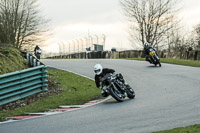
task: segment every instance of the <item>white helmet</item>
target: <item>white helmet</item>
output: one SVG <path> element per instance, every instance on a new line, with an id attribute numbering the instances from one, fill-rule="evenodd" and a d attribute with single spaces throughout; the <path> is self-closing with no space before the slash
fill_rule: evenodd
<path id="1" fill-rule="evenodd" d="M 94 67 L 94 70 L 95 74 L 100 75 L 102 72 L 103 68 L 100 64 L 96 64 Z"/>
<path id="2" fill-rule="evenodd" d="M 144 48 L 146 48 L 146 49 L 150 47 L 148 46 L 150 46 L 148 42 L 145 42 L 144 44 Z"/>

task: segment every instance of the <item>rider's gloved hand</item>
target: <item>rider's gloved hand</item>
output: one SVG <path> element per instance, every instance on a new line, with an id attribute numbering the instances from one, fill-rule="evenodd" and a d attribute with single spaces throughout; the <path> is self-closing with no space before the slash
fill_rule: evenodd
<path id="1" fill-rule="evenodd" d="M 111 79 L 115 79 L 117 75 L 116 75 L 115 71 L 114 73 L 112 73 Z"/>
<path id="2" fill-rule="evenodd" d="M 112 76 L 116 76 L 116 75 L 115 71 L 113 74 L 112 72 Z"/>

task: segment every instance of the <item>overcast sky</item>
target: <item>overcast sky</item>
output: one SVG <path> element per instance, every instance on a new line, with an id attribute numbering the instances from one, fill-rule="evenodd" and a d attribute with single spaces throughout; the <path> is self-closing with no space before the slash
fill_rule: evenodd
<path id="1" fill-rule="evenodd" d="M 40 7 L 45 17 L 51 19 L 50 25 L 51 25 L 54 35 L 46 42 L 49 46 L 48 50 L 52 50 L 58 51 L 58 42 L 64 42 L 72 40 L 79 38 L 83 38 L 88 36 L 88 31 L 91 36 L 97 35 L 100 36 L 105 33 L 106 37 L 106 49 L 111 49 L 109 48 L 115 47 L 119 49 L 130 49 L 131 47 L 130 43 L 128 40 L 127 28 L 125 24 L 124 25 L 125 20 L 122 14 L 122 12 L 119 4 L 119 0 L 39 0 Z M 181 11 L 181 16 L 183 20 L 184 26 L 187 30 L 191 30 L 194 25 L 200 22 L 200 0 L 181 0 L 183 7 Z"/>

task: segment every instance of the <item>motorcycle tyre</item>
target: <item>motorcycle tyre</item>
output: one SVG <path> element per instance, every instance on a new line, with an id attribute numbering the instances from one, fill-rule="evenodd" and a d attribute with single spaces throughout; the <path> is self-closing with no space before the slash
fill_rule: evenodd
<path id="1" fill-rule="evenodd" d="M 109 90 L 111 96 L 119 102 L 123 102 L 124 100 L 124 98 L 121 94 L 121 98 L 117 95 L 115 90 L 112 86 Z"/>
<path id="2" fill-rule="evenodd" d="M 135 93 L 133 89 L 129 86 L 130 87 L 126 89 L 127 97 L 130 99 L 134 99 L 135 97 Z M 131 88 L 132 91 L 130 91 Z"/>
<path id="3" fill-rule="evenodd" d="M 159 67 L 161 67 L 162 66 L 160 62 L 159 63 Z"/>

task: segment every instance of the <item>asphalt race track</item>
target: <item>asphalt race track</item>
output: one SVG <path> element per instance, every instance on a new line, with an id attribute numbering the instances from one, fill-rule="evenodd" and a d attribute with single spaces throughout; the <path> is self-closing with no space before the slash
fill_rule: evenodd
<path id="1" fill-rule="evenodd" d="M 147 62 L 140 61 L 122 60 L 98 59 L 90 59 L 86 60 L 80 59 L 73 59 L 67 60 L 57 59 L 55 60 L 47 59 L 41 61 L 44 63 L 52 67 L 72 71 L 89 77 L 94 78 L 93 66 L 98 63 L 103 64 L 101 66 L 115 69 L 117 73 L 122 73 L 125 79 L 134 89 L 136 93 L 136 98 L 132 100 L 127 99 L 123 102 L 119 103 L 112 99 L 96 105 L 86 108 L 69 112 L 36 118 L 1 124 L 0 125 L 0 132 L 5 133 L 81 133 L 147 133 L 155 131 L 163 130 L 195 124 L 200 124 L 200 68 L 166 64 L 162 64 L 162 67 L 155 67 Z"/>

